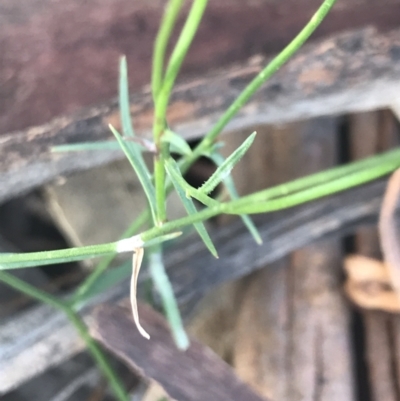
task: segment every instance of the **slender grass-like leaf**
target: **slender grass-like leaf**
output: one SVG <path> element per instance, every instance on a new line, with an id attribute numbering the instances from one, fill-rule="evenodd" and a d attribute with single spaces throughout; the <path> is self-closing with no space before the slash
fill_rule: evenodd
<path id="1" fill-rule="evenodd" d="M 241 214 L 240 217 L 254 239 L 258 244 L 262 244 L 262 239 L 255 225 L 248 215 Z M 229 195 L 233 199 L 240 199 L 237 191 L 233 180 L 231 175 L 227 175 L 223 180 L 223 182 Z M 225 161 L 222 155 L 218 153 L 215 153 L 209 156 L 214 162 L 217 166 L 221 166 Z"/>
<path id="2" fill-rule="evenodd" d="M 49 251 L 22 253 L 14 253 L 0 254 L 0 271 L 5 270 L 38 266 L 78 261 L 98 257 L 120 253 L 132 252 L 134 248 L 143 247 L 150 247 L 175 238 L 181 234 L 181 232 L 169 232 L 165 234 L 161 234 L 145 241 L 141 240 L 141 235 L 137 235 L 129 238 L 109 243 L 72 248 Z"/>
<path id="3" fill-rule="evenodd" d="M 192 197 L 203 203 L 205 205 L 209 207 L 213 207 L 218 206 L 218 202 L 210 197 L 199 190 L 189 185 L 183 177 L 180 172 L 178 164 L 170 157 L 165 163 L 165 167 L 172 181 L 172 177 L 185 193 L 187 197 Z"/>
<path id="4" fill-rule="evenodd" d="M 153 54 L 152 67 L 152 75 L 151 79 L 153 99 L 154 103 L 156 103 L 159 91 L 161 87 L 163 79 L 164 61 L 167 46 L 180 10 L 183 4 L 183 0 L 170 0 L 166 5 L 165 11 L 164 11 L 160 27 L 155 41 Z"/>
<path id="5" fill-rule="evenodd" d="M 209 0 L 194 0 L 184 25 L 174 48 L 167 66 L 163 82 L 159 92 L 159 96 L 157 100 L 157 105 L 160 101 L 163 105 L 161 107 L 161 111 L 166 108 L 170 95 L 172 89 L 184 59 L 196 33 L 201 20 Z"/>
<path id="6" fill-rule="evenodd" d="M 0 255 L 0 270 L 5 270 L 21 268 L 33 267 L 37 266 L 79 261 L 91 258 L 113 254 L 117 252 L 117 242 L 104 244 L 85 246 L 86 247 L 73 248 L 51 251 L 23 253 L 17 253 L 5 255 Z"/>
<path id="7" fill-rule="evenodd" d="M 170 178 L 185 208 L 189 215 L 193 215 L 197 213 L 196 208 L 192 200 L 188 198 L 184 188 L 182 188 L 181 183 L 182 181 L 176 177 L 180 176 L 180 172 L 177 174 L 173 160 L 169 158 L 165 165 Z M 195 222 L 194 226 L 202 239 L 206 246 L 214 257 L 218 258 L 217 252 L 214 246 L 210 237 L 205 228 L 204 224 L 200 222 Z"/>
<path id="8" fill-rule="evenodd" d="M 126 58 L 124 55 L 120 60 L 119 83 L 119 105 L 121 118 L 122 128 L 123 135 L 127 137 L 131 137 L 135 136 L 134 133 L 130 110 L 129 90 L 128 83 L 128 75 Z"/>
<path id="9" fill-rule="evenodd" d="M 270 212 L 284 209 L 299 205 L 313 200 L 339 192 L 352 187 L 355 179 L 360 184 L 368 182 L 372 180 L 383 176 L 393 171 L 400 166 L 400 160 L 393 160 L 393 161 L 375 167 L 374 169 L 362 171 L 335 179 L 330 182 L 326 182 L 315 186 L 309 187 L 303 190 L 291 193 L 285 196 L 269 199 L 263 199 L 267 193 L 264 190 L 256 194 L 250 195 L 234 201 L 222 207 L 226 213 L 240 213 L 252 214 Z"/>
<path id="10" fill-rule="evenodd" d="M 133 168 L 136 173 L 145 193 L 148 200 L 153 217 L 155 217 L 156 206 L 155 195 L 155 190 L 151 180 L 151 177 L 140 152 L 137 147 L 135 143 L 125 141 L 121 136 L 117 130 L 110 124 L 109 127 L 115 136 L 121 148 L 125 154 Z"/>
<path id="11" fill-rule="evenodd" d="M 137 303 L 137 282 L 140 269 L 143 260 L 144 252 L 144 248 L 136 248 L 133 254 L 132 267 L 132 272 L 130 288 L 130 299 L 132 311 L 134 322 L 140 334 L 146 339 L 150 339 L 150 335 L 149 335 L 140 324 Z"/>
<path id="12" fill-rule="evenodd" d="M 285 64 L 302 46 L 321 23 L 335 4 L 336 0 L 324 0 L 324 1 L 301 31 L 297 35 L 277 56 L 272 59 L 262 71 L 255 76 L 252 80 L 233 102 L 226 110 L 212 128 L 205 136 L 200 143 L 194 150 L 192 156 L 185 160 L 184 171 L 215 141 L 218 136 L 232 119 L 242 108 L 259 88 Z"/>
<path id="13" fill-rule="evenodd" d="M 145 163 L 137 143 L 130 141 L 129 142 L 124 140 L 116 129 L 111 124 L 109 126 L 137 175 L 148 200 L 154 221 L 156 218 L 156 205 L 155 190 L 151 180 L 151 176 Z M 120 61 L 119 97 L 119 102 L 122 126 L 122 131 L 125 137 L 130 138 L 134 137 L 134 133 L 130 110 L 129 95 L 126 58 L 122 57 Z"/>
<path id="14" fill-rule="evenodd" d="M 109 150 L 121 150 L 119 143 L 113 140 L 111 141 L 85 142 L 81 143 L 69 144 L 55 146 L 51 148 L 51 152 L 63 152 L 86 151 Z"/>
<path id="15" fill-rule="evenodd" d="M 214 190 L 227 176 L 229 176 L 233 168 L 240 160 L 247 151 L 253 142 L 256 135 L 256 131 L 243 142 L 241 146 L 237 149 L 220 165 L 212 175 L 198 190 L 207 194 Z"/>
<path id="16" fill-rule="evenodd" d="M 174 153 L 177 153 L 181 155 L 189 155 L 193 152 L 192 151 L 190 147 L 186 141 L 180 136 L 169 129 L 166 129 L 162 137 L 162 141 L 170 144 L 170 151 Z"/>

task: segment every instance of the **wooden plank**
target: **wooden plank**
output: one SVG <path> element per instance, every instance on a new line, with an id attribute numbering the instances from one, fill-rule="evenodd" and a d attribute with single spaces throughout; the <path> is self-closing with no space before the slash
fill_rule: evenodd
<path id="1" fill-rule="evenodd" d="M 95 321 L 91 331 L 92 335 L 109 350 L 127 363 L 130 367 L 144 378 L 154 380 L 161 385 L 168 394 L 177 401 L 224 401 L 228 399 L 234 401 L 268 401 L 254 393 L 250 388 L 237 378 L 232 369 L 208 348 L 192 338 L 190 347 L 184 352 L 177 349 L 169 330 L 168 324 L 162 316 L 144 304 L 139 303 L 138 307 L 142 322 L 150 335 L 150 340 L 144 339 L 136 329 L 129 306 L 125 308 L 108 305 L 102 305 L 95 311 Z"/>
<path id="2" fill-rule="evenodd" d="M 366 394 L 370 392 L 369 396 L 372 401 L 377 401 L 381 400 L 394 401 L 398 399 L 398 390 L 399 382 L 397 371 L 396 352 L 397 348 L 395 342 L 400 335 L 398 321 L 399 317 L 380 311 L 361 311 L 365 332 L 365 355 L 357 355 L 363 359 L 357 366 L 364 366 L 364 359 L 367 363 L 366 368 L 369 380 L 366 384 L 360 369 L 357 374 L 359 394 Z M 349 124 L 350 155 L 352 159 L 357 160 L 388 149 L 398 144 L 398 133 L 395 126 L 395 119 L 392 113 L 386 110 L 377 112 L 356 114 L 350 117 Z M 376 227 L 369 227 L 357 230 L 355 237 L 355 253 L 374 258 L 381 258 L 380 242 Z"/>
<path id="3" fill-rule="evenodd" d="M 371 28 L 339 35 L 305 47 L 261 89 L 228 126 L 226 131 L 267 123 L 279 123 L 310 117 L 386 107 L 397 101 L 400 88 L 398 77 L 400 73 L 400 63 L 396 62 L 400 54 L 400 30 L 382 33 Z M 50 180 L 59 175 L 100 164 L 122 156 L 120 153 L 100 152 L 85 154 L 50 154 L 50 146 L 66 143 L 97 140 L 111 138 L 107 125 L 110 121 L 118 127 L 119 121 L 116 101 L 112 101 L 76 114 L 62 117 L 44 125 L 5 135 L 0 140 L 0 200 L 6 199 Z M 266 61 L 262 56 L 228 69 L 199 78 L 193 78 L 177 86 L 170 103 L 168 119 L 173 128 L 187 139 L 203 135 L 250 80 L 259 71 Z M 138 134 L 148 136 L 150 131 L 153 112 L 150 93 L 145 90 L 132 96 L 132 112 Z"/>
<path id="4" fill-rule="evenodd" d="M 130 78 L 132 88 L 136 91 L 149 83 L 153 43 L 159 24 L 165 0 L 87 0 L 83 3 L 78 0 L 70 0 L 67 7 L 61 1 L 44 0 L 2 0 L 0 7 L 0 64 L 2 68 L 0 79 L 1 116 L 0 121 L 0 134 L 44 123 L 58 115 L 77 111 L 81 108 L 107 100 L 116 94 L 117 82 L 117 60 L 122 53 L 127 55 L 131 71 Z M 204 19 L 184 66 L 183 75 L 198 75 L 216 68 L 225 67 L 257 54 L 273 54 L 286 45 L 311 17 L 322 1 L 316 0 L 211 0 L 206 11 Z M 396 0 L 371 1 L 367 0 L 347 0 L 336 5 L 328 18 L 312 37 L 319 38 L 345 30 L 374 26 L 384 31 L 397 27 L 400 14 L 400 2 Z M 180 29 L 183 22 L 183 14 L 177 24 Z"/>
<path id="5" fill-rule="evenodd" d="M 338 240 L 320 240 L 314 244 L 296 251 L 279 262 L 271 265 L 251 275 L 240 293 L 242 304 L 239 310 L 233 351 L 234 363 L 239 375 L 265 396 L 275 399 L 327 400 L 353 400 L 350 345 L 348 327 L 348 313 L 340 293 L 341 249 Z M 258 165 L 258 173 L 273 183 L 298 177 L 336 164 L 336 120 L 331 118 L 321 118 L 299 124 L 291 124 L 272 129 L 273 137 L 263 145 L 269 149 L 263 162 Z"/>

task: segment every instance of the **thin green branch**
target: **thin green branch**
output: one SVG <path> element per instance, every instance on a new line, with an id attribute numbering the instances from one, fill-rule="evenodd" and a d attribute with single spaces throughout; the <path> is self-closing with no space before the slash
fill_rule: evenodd
<path id="1" fill-rule="evenodd" d="M 325 0 L 307 24 L 293 40 L 274 58 L 271 61 L 247 86 L 231 105 L 223 114 L 197 147 L 192 154 L 186 158 L 185 168 L 190 165 L 205 151 L 211 147 L 216 138 L 222 131 L 230 121 L 260 87 L 279 69 L 295 54 L 317 28 L 335 4 L 336 0 Z"/>
<path id="2" fill-rule="evenodd" d="M 400 148 L 392 151 L 347 165 L 338 167 L 270 188 L 242 198 L 217 205 L 191 215 L 166 223 L 160 227 L 154 227 L 135 237 L 129 239 L 111 243 L 53 251 L 30 253 L 0 255 L 0 270 L 34 266 L 40 264 L 51 264 L 74 260 L 80 260 L 91 257 L 95 257 L 117 252 L 127 252 L 140 245 L 132 243 L 133 239 L 144 242 L 144 246 L 148 245 L 150 240 L 163 240 L 163 236 L 187 226 L 207 219 L 222 213 L 237 214 L 249 214 L 270 212 L 294 206 L 363 184 L 390 173 L 400 166 Z M 119 245 L 123 243 L 123 248 Z"/>
<path id="3" fill-rule="evenodd" d="M 152 84 L 153 101 L 156 103 L 163 79 L 163 75 L 165 55 L 168 43 L 169 40 L 179 13 L 183 3 L 183 0 L 171 0 L 167 4 L 157 36 L 155 42 L 153 54 L 152 72 L 152 76 L 151 80 Z"/>
<path id="4" fill-rule="evenodd" d="M 190 11 L 184 26 L 182 30 L 176 45 L 173 51 L 167 67 L 159 98 L 158 97 L 160 112 L 165 115 L 170 95 L 176 79 L 189 48 L 197 31 L 207 5 L 209 0 L 194 0 Z"/>
<path id="5" fill-rule="evenodd" d="M 326 183 L 297 192 L 291 194 L 283 197 L 265 201 L 263 198 L 264 193 L 259 193 L 244 197 L 236 201 L 224 205 L 224 212 L 229 213 L 234 212 L 234 214 L 239 213 L 253 214 L 270 212 L 288 208 L 315 200 L 353 187 L 355 182 L 359 185 L 388 174 L 397 169 L 400 165 L 400 160 L 389 163 L 380 165 L 371 171 L 363 171 L 352 175 L 339 178 L 329 183 Z"/>
<path id="6" fill-rule="evenodd" d="M 154 176 L 155 188 L 156 210 L 156 218 L 154 222 L 155 225 L 160 226 L 167 220 L 166 203 L 166 186 L 165 179 L 166 175 L 165 171 L 164 162 L 168 157 L 168 147 L 166 143 L 160 143 L 160 152 L 154 156 Z"/>
<path id="7" fill-rule="evenodd" d="M 119 401 L 129 401 L 129 397 L 122 383 L 111 367 L 104 353 L 90 335 L 87 327 L 80 316 L 71 308 L 55 297 L 34 287 L 27 283 L 6 272 L 0 271 L 0 280 L 11 287 L 25 294 L 30 297 L 47 304 L 65 313 L 69 320 L 73 324 L 86 345 L 93 358 L 108 381 Z"/>
<path id="8" fill-rule="evenodd" d="M 208 0 L 194 0 L 190 11 L 168 64 L 164 79 L 160 82 L 159 77 L 161 48 L 157 48 L 157 58 L 153 65 L 153 69 L 155 82 L 152 82 L 155 111 L 154 116 L 153 132 L 154 140 L 158 153 L 154 156 L 154 175 L 157 216 L 155 224 L 159 226 L 163 224 L 166 220 L 166 190 L 165 179 L 166 177 L 164 165 L 165 160 L 169 157 L 169 146 L 161 140 L 166 127 L 166 114 L 170 96 L 177 75 L 190 45 L 197 30 L 207 4 Z M 161 43 L 165 44 L 167 40 L 165 37 Z M 171 1 L 171 8 L 173 2 Z"/>
<path id="9" fill-rule="evenodd" d="M 4 255 L 0 255 L 0 270 L 28 267 L 34 267 L 38 265 L 45 265 L 61 263 L 78 261 L 101 256 L 110 255 L 114 255 L 118 250 L 118 241 L 109 243 L 72 248 L 50 251 L 23 253 L 16 253 Z"/>

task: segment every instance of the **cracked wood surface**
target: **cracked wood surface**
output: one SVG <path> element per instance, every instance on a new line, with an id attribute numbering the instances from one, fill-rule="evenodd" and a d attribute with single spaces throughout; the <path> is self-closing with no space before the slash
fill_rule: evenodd
<path id="1" fill-rule="evenodd" d="M 322 115 L 343 113 L 356 110 L 367 110 L 396 105 L 400 91 L 398 77 L 400 73 L 400 30 L 381 32 L 371 28 L 339 35 L 306 46 L 262 88 L 232 121 L 225 130 L 247 128 L 257 123 L 278 123 Z M 122 156 L 119 152 L 92 152 L 84 154 L 52 154 L 49 149 L 54 145 L 112 138 L 106 125 L 110 122 L 119 126 L 119 118 L 116 101 L 112 101 L 70 115 L 58 118 L 44 125 L 3 135 L 0 140 L 0 200 L 4 200 L 51 180 L 59 175 L 101 164 Z M 170 125 L 186 139 L 199 137 L 205 133 L 244 87 L 266 62 L 261 56 L 249 61 L 199 77 L 194 76 L 177 86 L 172 97 L 168 117 Z M 153 114 L 150 93 L 145 90 L 133 94 L 131 109 L 138 135 L 149 135 Z"/>
<path id="2" fill-rule="evenodd" d="M 189 348 L 184 352 L 178 350 L 171 336 L 168 324 L 162 316 L 147 306 L 139 302 L 139 312 L 141 320 L 151 337 L 148 341 L 139 334 L 132 320 L 132 314 L 130 308 L 108 305 L 102 305 L 97 308 L 94 314 L 94 322 L 91 329 L 91 334 L 110 351 L 121 359 L 140 375 L 149 380 L 154 380 L 162 386 L 169 396 L 178 401 L 223 401 L 227 400 L 238 401 L 267 401 L 267 399 L 258 395 L 248 386 L 237 377 L 231 367 L 219 358 L 212 350 L 193 339 Z"/>

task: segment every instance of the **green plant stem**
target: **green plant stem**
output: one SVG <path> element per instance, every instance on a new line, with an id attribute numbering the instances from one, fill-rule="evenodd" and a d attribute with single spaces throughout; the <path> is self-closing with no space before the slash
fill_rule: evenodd
<path id="1" fill-rule="evenodd" d="M 90 335 L 87 327 L 80 316 L 71 308 L 55 297 L 30 285 L 8 273 L 0 271 L 0 280 L 11 287 L 25 294 L 30 297 L 47 304 L 65 313 L 69 320 L 73 324 L 86 345 L 93 358 L 104 375 L 107 379 L 116 396 L 119 401 L 129 401 L 129 397 L 117 375 L 115 373 L 107 360 L 106 356 L 98 345 Z"/>
<path id="2" fill-rule="evenodd" d="M 338 178 L 330 183 L 326 183 L 284 196 L 280 198 L 269 200 L 264 200 L 265 193 L 258 193 L 253 196 L 244 197 L 236 201 L 229 204 L 224 204 L 224 213 L 230 213 L 234 210 L 235 214 L 238 213 L 255 214 L 260 213 L 266 213 L 285 209 L 312 201 L 353 187 L 355 182 L 359 185 L 383 176 L 395 170 L 400 167 L 400 160 L 394 161 L 390 164 L 386 164 L 379 166 L 372 171 L 365 171 L 345 177 Z"/>
<path id="3" fill-rule="evenodd" d="M 321 198 L 368 182 L 388 174 L 396 169 L 400 166 L 400 159 L 398 158 L 362 171 L 353 173 L 349 175 L 345 175 L 335 178 L 328 182 L 324 182 L 321 174 L 318 174 L 319 183 L 314 186 L 298 190 L 300 180 L 296 180 L 291 183 L 271 188 L 233 201 L 222 203 L 215 207 L 209 208 L 195 214 L 167 223 L 159 228 L 153 228 L 143 233 L 141 237 L 144 242 L 169 232 L 194 223 L 205 220 L 222 213 L 235 214 L 250 214 L 263 213 L 286 209 L 295 206 Z M 282 194 L 283 191 L 286 195 Z"/>
<path id="4" fill-rule="evenodd" d="M 171 0 L 167 4 L 161 23 L 155 42 L 153 54 L 152 73 L 152 79 L 151 77 L 153 100 L 155 104 L 161 87 L 163 78 L 164 60 L 167 46 L 176 21 L 184 0 Z"/>
<path id="5" fill-rule="evenodd" d="M 341 166 L 264 190 L 237 200 L 232 200 L 203 210 L 195 214 L 166 223 L 160 227 L 154 227 L 142 233 L 140 237 L 145 243 L 194 223 L 202 221 L 222 213 L 237 214 L 252 214 L 269 212 L 287 208 L 307 202 L 366 183 L 390 173 L 400 166 L 400 149 L 396 150 L 344 166 Z M 55 251 L 0 255 L 0 269 L 27 267 L 42 264 L 43 257 L 46 264 L 53 264 L 68 256 L 72 260 L 79 260 L 84 258 L 101 256 L 105 249 L 113 249 L 108 253 L 115 253 L 116 242 L 88 247 L 76 248 Z M 96 254 L 87 251 L 88 248 L 92 249 L 96 247 L 101 253 Z"/>
<path id="6" fill-rule="evenodd" d="M 163 63 L 159 59 L 161 55 L 165 56 L 165 46 L 168 41 L 169 37 L 164 37 L 159 39 L 160 45 L 156 47 L 156 51 L 153 67 L 155 82 L 152 82 L 155 111 L 153 128 L 154 142 L 158 152 L 154 159 L 154 179 L 156 191 L 157 218 L 154 225 L 161 226 L 166 220 L 166 189 L 165 180 L 166 176 L 165 172 L 164 163 L 169 155 L 168 145 L 161 140 L 164 133 L 166 125 L 166 114 L 170 96 L 175 80 L 195 34 L 197 30 L 207 4 L 209 0 L 194 0 L 188 16 L 177 43 L 174 49 L 165 74 L 164 80 L 160 83 L 160 66 Z M 164 29 L 166 33 L 162 32 L 163 35 L 170 34 L 171 30 Z M 170 5 L 172 6 L 174 2 L 171 1 Z M 175 7 L 179 7 L 176 3 Z M 171 17 L 167 17 L 172 19 L 172 12 Z M 166 14 L 168 14 L 168 8 Z"/>
<path id="7" fill-rule="evenodd" d="M 98 279 L 109 266 L 117 254 L 118 253 L 114 253 L 108 256 L 107 256 L 100 261 L 96 267 L 86 278 L 79 286 L 76 290 L 70 301 L 71 305 L 73 306 L 77 305 Z M 127 238 L 133 235 L 151 218 L 151 214 L 148 208 L 143 212 L 141 213 L 122 235 L 121 239 Z"/>
<path id="8" fill-rule="evenodd" d="M 161 297 L 164 308 L 168 321 L 171 326 L 172 335 L 179 349 L 186 350 L 189 346 L 189 340 L 184 328 L 177 303 L 170 280 L 169 279 L 165 270 L 162 254 L 162 246 L 158 246 L 151 248 L 149 259 L 149 270 L 155 286 Z"/>
<path id="9" fill-rule="evenodd" d="M 194 0 L 190 11 L 186 21 L 170 59 L 167 68 L 158 101 L 163 102 L 161 108 L 166 110 L 169 101 L 170 95 L 181 66 L 196 33 L 205 11 L 208 1 L 209 0 Z"/>
<path id="10" fill-rule="evenodd" d="M 69 262 L 78 261 L 86 259 L 108 255 L 112 255 L 116 254 L 118 242 L 113 242 L 109 243 L 101 244 L 72 248 L 58 250 L 16 254 L 9 254 L 0 256 L 0 271 L 3 264 L 7 264 L 7 268 L 11 269 L 21 267 L 21 263 L 25 267 L 33 267 L 39 265 L 44 265 Z"/>
<path id="11" fill-rule="evenodd" d="M 271 61 L 247 86 L 224 113 L 210 131 L 206 135 L 200 143 L 194 150 L 192 154 L 187 157 L 183 166 L 184 171 L 189 166 L 208 149 L 212 146 L 217 136 L 219 135 L 229 122 L 248 101 L 255 92 L 283 65 L 293 56 L 306 41 L 320 24 L 335 4 L 336 0 L 325 0 L 307 24 L 293 40 L 274 58 Z"/>
<path id="12" fill-rule="evenodd" d="M 164 163 L 168 156 L 166 153 L 166 149 L 167 147 L 165 143 L 160 142 L 159 153 L 154 156 L 154 180 L 155 184 L 156 206 L 156 212 L 157 210 L 156 219 L 153 223 L 157 226 L 161 226 L 165 222 L 167 218 L 166 205 L 166 199 L 165 172 Z"/>

